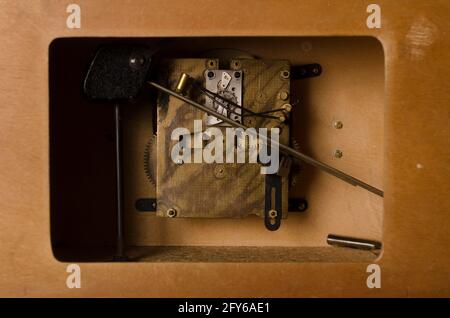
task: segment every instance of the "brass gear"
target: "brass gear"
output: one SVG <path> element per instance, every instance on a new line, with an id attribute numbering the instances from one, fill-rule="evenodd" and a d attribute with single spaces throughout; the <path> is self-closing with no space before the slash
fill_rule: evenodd
<path id="1" fill-rule="evenodd" d="M 147 142 L 144 152 L 144 171 L 150 183 L 154 186 L 156 186 L 156 179 L 157 163 L 156 159 L 157 145 L 157 140 L 156 135 L 153 135 L 151 139 Z"/>

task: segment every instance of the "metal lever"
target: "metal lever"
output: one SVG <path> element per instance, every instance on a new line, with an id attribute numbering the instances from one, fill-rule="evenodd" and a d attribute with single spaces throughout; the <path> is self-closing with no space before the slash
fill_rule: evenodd
<path id="1" fill-rule="evenodd" d="M 383 191 L 372 186 L 335 168 L 312 158 L 290 147 L 271 140 L 271 139 L 257 133 L 255 134 L 269 144 L 272 142 L 279 147 L 281 152 L 290 156 L 293 158 L 309 164 L 322 170 L 354 186 L 359 186 L 379 196 L 383 197 L 384 195 Z M 221 120 L 236 128 L 247 129 L 248 127 L 225 116 L 214 111 L 206 106 L 196 102 L 161 85 L 152 81 L 147 83 L 159 90 L 176 98 Z M 253 133 L 250 130 L 249 133 Z"/>

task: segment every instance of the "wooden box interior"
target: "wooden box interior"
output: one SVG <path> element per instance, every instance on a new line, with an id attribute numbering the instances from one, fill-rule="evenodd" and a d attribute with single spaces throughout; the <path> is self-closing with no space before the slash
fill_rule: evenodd
<path id="1" fill-rule="evenodd" d="M 89 102 L 82 94 L 81 83 L 87 67 L 97 47 L 107 43 L 142 43 L 150 46 L 163 45 L 164 54 L 169 57 L 205 57 L 210 50 L 219 48 L 236 49 L 264 59 L 289 59 L 293 65 L 319 63 L 324 67 L 321 77 L 292 81 L 291 93 L 300 100 L 293 112 L 291 133 L 298 142 L 303 152 L 383 190 L 384 134 L 384 107 L 385 67 L 383 47 L 374 37 L 214 37 L 168 38 L 61 38 L 53 41 L 49 49 L 50 119 L 50 141 L 51 239 L 54 256 L 61 261 L 111 261 L 116 235 L 113 109 L 110 104 Z M 382 241 L 383 199 L 360 188 L 353 187 L 314 168 L 304 165 L 298 183 L 290 192 L 290 197 L 304 197 L 308 202 L 308 211 L 301 213 L 290 213 L 277 232 L 266 231 L 261 218 L 253 217 L 242 219 L 172 219 L 155 217 L 155 213 L 137 211 L 135 205 L 137 198 L 155 197 L 155 189 L 146 179 L 143 169 L 143 158 L 145 145 L 152 131 L 152 96 L 149 88 L 137 100 L 123 108 L 124 129 L 125 227 L 129 255 L 131 261 L 164 262 L 170 261 L 235 262 L 364 262 L 376 259 L 375 253 L 326 246 L 326 238 L 329 233 L 372 239 Z M 332 126 L 335 121 L 342 121 L 343 129 L 337 129 Z M 343 156 L 339 159 L 334 157 L 335 150 L 342 150 Z"/>

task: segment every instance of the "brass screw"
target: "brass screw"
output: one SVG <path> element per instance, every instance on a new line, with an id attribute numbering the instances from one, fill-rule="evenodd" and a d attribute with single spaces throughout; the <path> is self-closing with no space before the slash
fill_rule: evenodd
<path id="1" fill-rule="evenodd" d="M 333 124 L 334 128 L 338 129 L 342 129 L 343 127 L 343 123 L 340 121 L 335 121 Z"/>
<path id="2" fill-rule="evenodd" d="M 224 166 L 223 165 L 219 165 L 214 168 L 214 174 L 216 178 L 221 179 L 225 177 L 226 175 L 226 171 Z"/>
<path id="3" fill-rule="evenodd" d="M 216 61 L 214 60 L 208 60 L 207 63 L 207 68 L 212 69 L 216 68 Z"/>
<path id="4" fill-rule="evenodd" d="M 284 101 L 288 100 L 289 96 L 289 93 L 286 91 L 281 91 L 279 95 L 279 98 Z"/>
<path id="5" fill-rule="evenodd" d="M 341 150 L 337 149 L 338 150 L 335 150 L 334 156 L 337 158 L 342 158 L 343 154 Z"/>
<path id="6" fill-rule="evenodd" d="M 232 66 L 234 70 L 239 70 L 241 68 L 241 64 L 240 61 L 236 60 L 234 62 L 233 60 Z"/>
<path id="7" fill-rule="evenodd" d="M 166 215 L 171 218 L 174 218 L 175 217 L 177 213 L 175 209 L 174 208 L 170 208 L 166 211 Z"/>
<path id="8" fill-rule="evenodd" d="M 283 109 L 288 112 L 291 112 L 292 108 L 292 105 L 288 104 L 284 104 L 282 107 L 282 109 Z"/>
<path id="9" fill-rule="evenodd" d="M 269 213 L 268 212 L 270 218 L 276 218 L 278 213 L 277 212 L 276 210 L 270 210 Z"/>
<path id="10" fill-rule="evenodd" d="M 290 72 L 288 70 L 284 70 L 280 72 L 280 75 L 282 79 L 289 79 L 290 75 Z"/>

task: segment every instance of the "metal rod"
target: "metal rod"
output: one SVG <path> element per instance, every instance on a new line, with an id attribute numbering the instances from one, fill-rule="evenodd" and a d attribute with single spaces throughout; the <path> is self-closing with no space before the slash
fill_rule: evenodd
<path id="1" fill-rule="evenodd" d="M 120 105 L 115 103 L 115 148 L 116 170 L 116 185 L 117 207 L 117 240 L 116 255 L 114 256 L 115 260 L 121 261 L 126 260 L 124 238 L 123 215 L 123 191 L 122 184 L 123 180 L 122 175 L 122 142 L 120 110 Z"/>
<path id="2" fill-rule="evenodd" d="M 324 171 L 352 185 L 361 187 L 373 193 L 382 197 L 384 195 L 383 191 L 376 188 L 364 182 L 341 171 L 326 164 L 312 158 L 290 147 L 271 140 L 266 136 L 258 134 L 258 137 L 268 143 L 273 143 L 278 146 L 281 152 L 301 161 L 307 163 Z M 207 107 L 169 89 L 154 82 L 150 81 L 148 83 L 155 88 L 191 105 L 235 127 L 245 129 L 250 128 L 225 116 Z"/>
<path id="3" fill-rule="evenodd" d="M 333 245 L 343 247 L 355 248 L 365 250 L 374 250 L 381 249 L 382 245 L 380 242 L 376 241 L 369 240 L 349 237 L 330 234 L 327 238 L 327 242 L 329 245 Z"/>
<path id="4" fill-rule="evenodd" d="M 220 95 L 209 90 L 193 82 L 193 86 L 200 91 L 208 96 L 212 99 L 218 99 L 223 101 L 228 104 L 247 112 L 253 115 L 257 114 L 256 113 L 235 103 L 232 101 L 225 98 Z M 222 106 L 224 106 L 223 103 Z"/>

